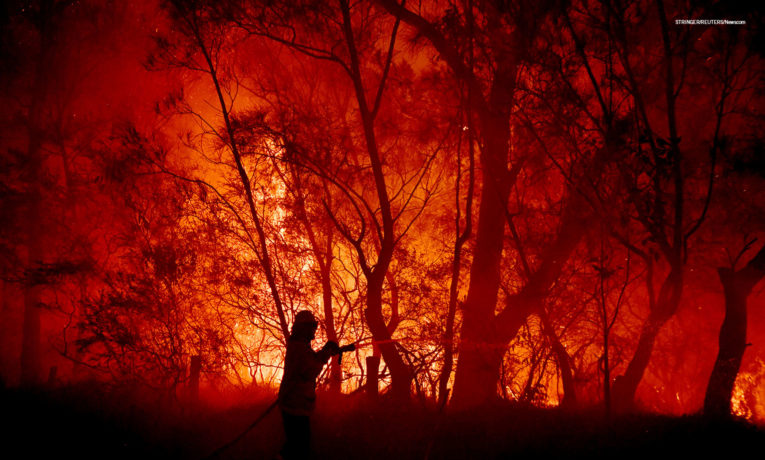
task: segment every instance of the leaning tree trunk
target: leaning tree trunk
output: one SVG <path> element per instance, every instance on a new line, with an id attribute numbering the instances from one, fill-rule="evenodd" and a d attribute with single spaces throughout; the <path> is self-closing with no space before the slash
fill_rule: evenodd
<path id="1" fill-rule="evenodd" d="M 613 398 L 612 402 L 615 409 L 619 411 L 628 411 L 633 408 L 636 392 L 650 361 L 656 339 L 661 329 L 676 312 L 680 302 L 683 288 L 683 266 L 679 263 L 672 270 L 663 283 L 657 300 L 643 325 L 636 350 L 623 375 L 616 378 L 613 387 Z"/>
<path id="2" fill-rule="evenodd" d="M 746 347 L 747 317 L 747 299 L 755 285 L 765 276 L 765 245 L 754 258 L 744 268 L 737 272 L 730 268 L 719 268 L 718 274 L 724 290 L 725 306 L 725 316 L 719 334 L 719 351 L 708 384 L 704 402 L 704 414 L 713 417 L 727 417 L 731 415 L 731 399 L 736 378 L 739 371 Z"/>
<path id="3" fill-rule="evenodd" d="M 382 297 L 383 277 L 377 272 L 368 278 L 367 295 L 367 307 L 365 314 L 367 323 L 374 340 L 378 343 L 379 349 L 390 371 L 391 379 L 391 394 L 395 399 L 404 400 L 409 397 L 412 378 L 409 368 L 403 359 L 392 336 L 389 328 L 385 321 L 382 311 Z"/>
<path id="4" fill-rule="evenodd" d="M 233 104 L 227 104 L 224 95 L 225 90 L 219 78 L 217 67 L 203 38 L 198 25 L 193 18 L 186 18 L 187 23 L 205 60 L 206 66 L 204 70 L 210 77 L 217 96 L 225 128 L 225 137 L 220 138 L 227 142 L 233 158 L 242 184 L 252 220 L 254 224 L 259 241 L 259 252 L 255 250 L 256 257 L 261 265 L 275 305 L 283 338 L 285 342 L 289 336 L 289 328 L 276 281 L 276 273 L 273 267 L 273 262 L 270 255 L 265 231 L 255 205 L 251 182 L 250 178 L 245 168 L 231 117 Z"/>
<path id="5" fill-rule="evenodd" d="M 543 305 L 539 309 L 539 317 L 542 322 L 543 328 L 542 332 L 548 338 L 550 346 L 555 356 L 563 385 L 564 395 L 560 405 L 567 408 L 574 408 L 577 404 L 576 388 L 573 370 L 571 364 L 571 359 L 565 347 L 556 333 L 547 313 Z"/>

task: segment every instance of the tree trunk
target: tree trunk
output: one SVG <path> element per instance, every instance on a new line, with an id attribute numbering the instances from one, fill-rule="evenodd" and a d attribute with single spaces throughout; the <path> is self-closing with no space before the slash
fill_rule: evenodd
<path id="1" fill-rule="evenodd" d="M 255 206 L 250 178 L 244 166 L 237 139 L 231 120 L 231 107 L 225 102 L 224 91 L 218 76 L 217 67 L 212 58 L 197 23 L 194 18 L 187 17 L 186 21 L 207 64 L 205 71 L 209 74 L 216 92 L 225 127 L 226 137 L 220 137 L 222 141 L 227 142 L 236 166 L 245 194 L 251 217 L 255 226 L 259 241 L 260 251 L 254 250 L 261 265 L 274 301 L 284 342 L 286 343 L 290 332 L 276 281 L 276 275 L 269 252 L 265 231 Z M 244 231 L 249 233 L 248 229 L 244 227 Z"/>
<path id="2" fill-rule="evenodd" d="M 366 392 L 370 399 L 375 400 L 378 395 L 378 374 L 380 361 L 380 357 L 375 355 L 366 357 L 367 380 L 366 385 Z"/>
<path id="3" fill-rule="evenodd" d="M 439 377 L 438 388 L 438 396 L 440 406 L 446 405 L 448 395 L 448 383 L 453 369 L 454 351 L 454 326 L 456 314 L 457 300 L 457 290 L 459 279 L 462 239 L 458 237 L 457 243 L 455 245 L 451 277 L 445 329 L 443 338 L 444 356 L 444 363 Z"/>
<path id="4" fill-rule="evenodd" d="M 735 382 L 747 345 L 746 341 L 747 323 L 747 299 L 753 288 L 765 275 L 765 247 L 763 247 L 755 257 L 745 268 L 737 272 L 730 268 L 718 268 L 718 274 L 724 290 L 725 306 L 725 316 L 719 334 L 719 351 L 708 384 L 704 402 L 704 414 L 713 417 L 727 417 L 731 415 L 731 399 Z"/>
<path id="5" fill-rule="evenodd" d="M 378 272 L 368 278 L 366 320 L 373 337 L 378 344 L 381 355 L 390 369 L 391 379 L 391 394 L 397 399 L 403 400 L 409 397 L 410 391 L 410 385 L 412 377 L 407 366 L 392 339 L 391 335 L 382 313 L 382 293 L 383 277 Z"/>
<path id="6" fill-rule="evenodd" d="M 368 106 L 361 65 L 351 22 L 350 6 L 347 1 L 341 0 L 342 25 L 350 60 L 351 78 L 353 84 L 378 201 L 382 224 L 376 223 L 381 234 L 376 262 L 372 268 L 368 265 L 360 243 L 354 243 L 367 281 L 367 298 L 366 321 L 374 340 L 378 342 L 380 351 L 391 372 L 391 392 L 394 398 L 403 400 L 409 398 L 412 376 L 392 338 L 391 331 L 385 321 L 382 310 L 382 294 L 383 284 L 388 272 L 396 242 L 394 235 L 394 221 L 379 149 L 375 131 L 376 108 Z M 384 90 L 385 80 L 380 80 L 378 92 Z M 395 42 L 397 22 L 391 38 Z M 387 58 L 392 60 L 392 54 Z"/>
<path id="7" fill-rule="evenodd" d="M 464 307 L 462 332 L 452 401 L 455 406 L 467 407 L 485 402 L 496 396 L 499 360 L 488 351 L 486 357 L 482 356 L 482 344 L 490 347 L 498 345 L 494 328 L 495 312 L 500 281 L 500 263 L 503 250 L 505 219 L 505 208 L 509 193 L 509 187 L 506 181 L 509 129 L 509 115 L 498 122 L 491 131 L 483 133 L 486 147 L 482 155 L 483 182 L 476 237 L 476 244 L 470 274 L 470 282 Z"/>
<path id="8" fill-rule="evenodd" d="M 482 145 L 480 160 L 482 171 L 482 183 L 474 255 L 471 267 L 467 298 L 464 304 L 463 322 L 452 402 L 457 407 L 468 407 L 480 404 L 496 397 L 499 365 L 505 349 L 498 351 L 494 348 L 502 345 L 494 330 L 495 313 L 500 279 L 500 264 L 503 248 L 506 205 L 511 185 L 507 173 L 510 131 L 510 114 L 512 109 L 518 63 L 518 57 L 508 44 L 518 40 L 514 33 L 509 35 L 498 27 L 498 20 L 492 23 L 496 27 L 490 34 L 494 43 L 493 51 L 496 65 L 488 94 L 484 97 L 484 92 L 472 69 L 468 66 L 457 48 L 433 24 L 394 1 L 377 0 L 377 3 L 393 15 L 416 29 L 431 42 L 458 79 L 470 86 L 471 105 L 478 115 Z"/>
<path id="9" fill-rule="evenodd" d="M 40 330 L 41 326 L 40 294 L 42 281 L 37 273 L 43 258 L 43 252 L 41 222 L 42 193 L 40 184 L 42 163 L 41 146 L 40 112 L 42 101 L 35 99 L 28 136 L 29 176 L 29 208 L 27 212 L 26 231 L 26 244 L 27 254 L 24 290 L 24 312 L 23 333 L 21 357 L 21 384 L 26 385 L 35 385 L 41 382 L 42 375 L 41 360 Z"/>
<path id="10" fill-rule="evenodd" d="M 571 408 L 576 406 L 577 399 L 573 371 L 571 366 L 570 357 L 565 347 L 557 335 L 544 308 L 541 306 L 539 315 L 543 325 L 543 332 L 548 339 L 560 371 L 564 392 L 564 396 L 560 406 Z"/>
<path id="11" fill-rule="evenodd" d="M 306 209 L 303 184 L 300 174 L 294 166 L 290 165 L 289 170 L 295 188 L 294 192 L 295 198 L 295 211 L 304 228 L 312 252 L 319 268 L 318 280 L 322 288 L 322 300 L 325 330 L 328 341 L 339 342 L 334 320 L 331 279 L 333 258 L 333 231 L 331 226 L 327 226 L 325 234 L 326 238 L 326 244 L 323 249 L 321 248 Z M 342 368 L 338 360 L 330 360 L 329 390 L 333 392 L 340 392 L 342 380 Z"/>
<path id="12" fill-rule="evenodd" d="M 36 385 L 40 383 L 42 378 L 41 347 L 40 341 L 41 331 L 41 311 L 40 307 L 41 281 L 37 272 L 43 255 L 40 229 L 41 225 L 41 202 L 39 178 L 41 165 L 40 156 L 40 142 L 35 139 L 34 129 L 30 128 L 30 145 L 29 149 L 31 174 L 31 191 L 30 204 L 27 216 L 27 228 L 26 241 L 27 251 L 26 272 L 24 288 L 24 314 L 21 359 L 21 385 Z"/>
<path id="13" fill-rule="evenodd" d="M 325 328 L 328 340 L 338 342 L 337 332 L 334 323 L 334 315 L 332 307 L 332 300 L 331 281 L 330 277 L 331 271 L 331 255 L 326 260 L 326 265 L 321 267 L 321 278 L 325 324 Z M 329 387 L 330 391 L 337 392 L 341 391 L 342 375 L 342 368 L 337 359 L 330 359 L 330 370 Z M 331 249 L 331 242 L 329 246 Z"/>
<path id="14" fill-rule="evenodd" d="M 63 11 L 56 11 L 54 2 L 46 0 L 39 4 L 39 17 L 40 51 L 37 60 L 33 85 L 33 92 L 29 110 L 29 120 L 27 153 L 28 157 L 28 177 L 30 189 L 30 202 L 27 218 L 26 242 L 27 252 L 27 276 L 24 295 L 24 315 L 21 357 L 21 385 L 35 385 L 40 383 L 42 378 L 40 332 L 41 317 L 40 302 L 40 280 L 36 280 L 34 273 L 42 259 L 43 251 L 41 223 L 42 191 L 41 181 L 43 167 L 42 150 L 45 102 L 47 90 L 52 74 L 50 67 L 50 60 L 55 40 L 56 28 L 56 15 Z"/>
<path id="15" fill-rule="evenodd" d="M 451 406 L 458 410 L 463 410 L 490 403 L 497 398 L 497 386 L 499 381 L 501 364 L 507 347 L 507 343 L 495 343 L 487 342 L 479 337 L 477 341 L 463 336 L 460 342 L 459 360 L 455 377 L 454 395 L 451 400 Z M 463 328 L 463 334 L 468 328 Z"/>
<path id="16" fill-rule="evenodd" d="M 21 356 L 21 381 L 22 385 L 38 385 L 41 381 L 41 350 L 40 341 L 41 319 L 39 286 L 26 285 L 25 289 L 24 298 L 24 313 L 23 332 Z"/>
<path id="17" fill-rule="evenodd" d="M 461 267 L 462 247 L 472 235 L 472 208 L 475 183 L 475 152 L 474 148 L 472 114 L 468 97 L 468 108 L 467 113 L 469 164 L 468 168 L 469 182 L 465 207 L 465 228 L 460 232 L 461 209 L 460 204 L 461 159 L 458 148 L 457 169 L 457 176 L 455 182 L 455 202 L 456 206 L 455 229 L 455 241 L 453 255 L 446 323 L 443 340 L 444 354 L 444 362 L 438 384 L 439 407 L 444 407 L 447 402 L 449 394 L 448 385 L 453 370 L 454 352 L 454 326 L 458 300 L 457 296 Z"/>
<path id="18" fill-rule="evenodd" d="M 633 409 L 636 391 L 649 363 L 654 345 L 659 332 L 664 325 L 676 312 L 680 302 L 683 286 L 683 266 L 679 263 L 671 271 L 663 283 L 660 292 L 659 297 L 643 325 L 636 350 L 624 374 L 615 379 L 613 387 L 613 407 L 619 411 L 628 411 Z"/>

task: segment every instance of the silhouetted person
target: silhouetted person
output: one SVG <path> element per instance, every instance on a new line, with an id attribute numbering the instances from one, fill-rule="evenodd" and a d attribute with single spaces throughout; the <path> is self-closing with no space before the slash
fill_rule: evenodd
<path id="1" fill-rule="evenodd" d="M 279 406 L 281 410 L 286 439 L 281 455 L 286 459 L 309 459 L 310 429 L 310 416 L 314 410 L 316 396 L 315 391 L 316 379 L 331 356 L 339 353 L 340 349 L 337 343 L 330 341 L 317 353 L 310 347 L 318 325 L 311 311 L 300 311 L 296 316 L 287 345 L 284 374 L 279 391 Z"/>

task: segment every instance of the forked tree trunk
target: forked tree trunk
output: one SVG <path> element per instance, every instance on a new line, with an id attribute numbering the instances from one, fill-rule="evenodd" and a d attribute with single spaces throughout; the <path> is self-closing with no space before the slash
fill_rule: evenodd
<path id="1" fill-rule="evenodd" d="M 482 152 L 481 159 L 483 179 L 474 251 L 467 297 L 464 304 L 463 321 L 452 402 L 455 407 L 472 407 L 496 398 L 499 367 L 504 350 L 498 351 L 494 349 L 503 343 L 495 331 L 495 313 L 500 282 L 500 265 L 503 249 L 506 205 L 509 194 L 509 183 L 506 179 L 509 136 L 509 112 L 492 119 L 485 116 L 482 121 L 482 132 L 485 147 Z M 512 93 L 503 96 L 512 100 Z M 512 88 L 507 86 L 506 91 L 512 92 Z"/>
<path id="2" fill-rule="evenodd" d="M 467 298 L 464 304 L 463 322 L 452 402 L 457 408 L 474 406 L 495 397 L 502 352 L 486 351 L 501 345 L 494 331 L 494 316 L 500 279 L 500 264 L 504 241 L 505 211 L 510 188 L 507 172 L 510 130 L 510 113 L 512 109 L 518 61 L 514 52 L 507 44 L 514 41 L 499 29 L 491 35 L 498 55 L 490 89 L 486 95 L 472 70 L 465 62 L 458 48 L 439 31 L 437 27 L 396 1 L 377 0 L 378 4 L 396 18 L 410 25 L 430 41 L 458 79 L 471 87 L 471 106 L 476 110 L 480 124 L 480 137 L 483 142 L 480 158 L 483 177 L 473 260 L 471 267 Z"/>
<path id="3" fill-rule="evenodd" d="M 383 164 L 375 131 L 375 119 L 378 106 L 368 104 L 360 60 L 351 20 L 351 5 L 345 0 L 340 0 L 343 21 L 342 26 L 349 55 L 351 75 L 363 129 L 366 146 L 378 201 L 381 218 L 379 248 L 376 263 L 370 267 L 360 242 L 354 243 L 367 283 L 367 307 L 365 311 L 366 321 L 374 340 L 378 342 L 380 351 L 390 371 L 391 379 L 391 394 L 398 400 L 408 399 L 413 376 L 392 338 L 391 331 L 385 321 L 382 308 L 383 284 L 388 273 L 396 242 L 394 235 L 394 220 L 383 169 Z M 397 20 L 391 36 L 391 51 L 395 42 L 399 21 Z M 385 78 L 379 84 L 378 93 L 384 89 Z M 388 53 L 388 63 L 392 61 L 392 53 Z"/>
<path id="4" fill-rule="evenodd" d="M 565 347 L 556 333 L 544 307 L 540 308 L 539 316 L 543 325 L 543 334 L 548 338 L 550 346 L 555 356 L 559 371 L 560 371 L 564 394 L 561 404 L 562 407 L 571 408 L 575 407 L 577 403 L 576 389 L 573 371 L 571 364 L 571 359 Z"/>
<path id="5" fill-rule="evenodd" d="M 735 382 L 747 345 L 746 341 L 747 323 L 747 299 L 755 285 L 765 276 L 765 245 L 755 257 L 744 268 L 737 272 L 730 268 L 718 268 L 718 274 L 724 290 L 725 308 L 725 316 L 719 334 L 719 351 L 708 384 L 704 402 L 704 414 L 713 417 L 727 417 L 731 415 L 731 400 Z"/>
<path id="6" fill-rule="evenodd" d="M 412 376 L 407 365 L 404 361 L 392 338 L 390 330 L 385 322 L 382 311 L 382 293 L 383 277 L 373 273 L 368 279 L 367 292 L 367 307 L 365 311 L 366 321 L 374 340 L 378 342 L 381 354 L 390 371 L 391 379 L 391 395 L 398 400 L 406 400 L 410 394 L 410 387 L 412 380 Z"/>

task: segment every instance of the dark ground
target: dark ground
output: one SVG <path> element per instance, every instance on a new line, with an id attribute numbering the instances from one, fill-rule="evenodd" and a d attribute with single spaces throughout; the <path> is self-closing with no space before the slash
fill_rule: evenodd
<path id="1" fill-rule="evenodd" d="M 509 404 L 499 404 L 477 411 L 444 415 L 419 406 L 400 408 L 384 401 L 373 406 L 357 398 L 345 397 L 334 401 L 325 395 L 313 421 L 313 458 L 372 459 L 599 458 L 676 458 L 741 457 L 760 458 L 765 448 L 765 430 L 741 421 L 709 421 L 697 416 L 676 417 L 645 415 L 613 417 L 609 424 L 598 412 L 569 412 L 515 407 Z M 157 403 L 124 394 L 105 394 L 95 387 L 85 388 L 60 388 L 53 391 L 3 390 L 1 394 L 3 458 L 146 459 L 202 459 L 243 431 L 271 402 L 254 403 L 224 410 L 182 408 L 177 404 L 168 409 Z M 277 452 L 283 440 L 279 410 L 274 410 L 237 443 L 216 457 L 223 459 L 271 459 Z"/>

